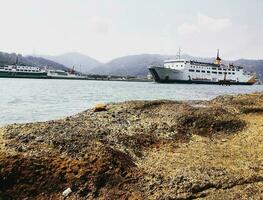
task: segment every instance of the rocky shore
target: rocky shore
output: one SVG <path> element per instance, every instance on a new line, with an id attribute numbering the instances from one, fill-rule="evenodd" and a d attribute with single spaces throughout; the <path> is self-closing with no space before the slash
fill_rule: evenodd
<path id="1" fill-rule="evenodd" d="M 134 101 L 109 104 L 106 109 L 96 110 L 90 109 L 76 115 L 64 119 L 45 122 L 9 125 L 0 129 L 0 199 L 126 199 L 132 200 L 149 199 L 262 199 L 263 193 L 263 92 L 248 95 L 222 96 L 210 101 L 191 101 L 187 102 L 169 101 Z M 61 194 L 68 188 L 72 191 L 67 194 Z"/>

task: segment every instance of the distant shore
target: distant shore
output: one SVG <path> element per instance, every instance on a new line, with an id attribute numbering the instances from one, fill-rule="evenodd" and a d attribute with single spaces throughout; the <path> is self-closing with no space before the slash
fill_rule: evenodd
<path id="1" fill-rule="evenodd" d="M 1 78 L 5 78 L 22 79 L 40 79 L 57 80 L 86 80 L 103 81 L 120 81 L 137 82 L 153 82 L 153 80 L 152 79 L 138 78 L 133 78 L 129 79 L 123 78 L 98 78 L 82 77 L 69 78 L 65 77 L 38 77 L 40 78 L 32 77 L 34 78 L 30 77 L 0 77 L 1 80 Z"/>
<path id="2" fill-rule="evenodd" d="M 72 191 L 68 195 L 68 199 L 92 199 L 96 198 L 111 199 L 188 199 L 198 198 L 219 199 L 261 198 L 263 192 L 263 170 L 262 165 L 263 153 L 263 92 L 245 95 L 227 96 L 221 96 L 209 101 L 170 101 L 166 100 L 154 101 L 132 101 L 109 104 L 101 110 L 90 109 L 76 115 L 59 120 L 6 126 L 0 129 L 0 199 L 26 198 L 33 199 L 64 199 L 63 192 L 68 188 Z"/>

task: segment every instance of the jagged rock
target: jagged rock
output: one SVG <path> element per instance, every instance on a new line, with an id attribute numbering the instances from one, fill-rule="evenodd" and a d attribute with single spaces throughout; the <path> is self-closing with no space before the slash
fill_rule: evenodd
<path id="1" fill-rule="evenodd" d="M 91 109 L 65 119 L 34 123 L 9 125 L 0 129 L 0 199 L 61 199 L 61 191 L 71 187 L 70 199 L 75 199 L 190 199 L 194 198 L 215 199 L 221 198 L 238 199 L 245 197 L 256 199 L 262 196 L 263 192 L 262 142 L 263 120 L 261 113 L 263 106 L 263 94 L 259 94 L 219 97 L 209 102 L 205 101 L 192 102 L 160 101 L 134 101 L 110 104 L 106 112 L 95 112 Z"/>
<path id="2" fill-rule="evenodd" d="M 94 112 L 107 111 L 107 105 L 105 104 L 96 104 L 94 110 Z"/>

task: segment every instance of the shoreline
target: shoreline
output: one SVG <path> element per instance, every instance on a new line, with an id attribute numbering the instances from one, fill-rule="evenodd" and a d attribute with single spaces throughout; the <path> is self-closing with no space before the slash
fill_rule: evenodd
<path id="1" fill-rule="evenodd" d="M 1 80 L 1 78 L 6 79 L 34 79 L 57 80 L 77 80 L 96 81 L 107 81 L 134 82 L 150 82 L 154 83 L 156 82 L 152 79 L 139 79 L 141 78 L 127 79 L 109 78 L 79 78 L 53 77 L 43 77 L 45 78 L 38 77 L 40 78 L 32 77 L 0 77 Z M 227 84 L 223 82 L 212 82 L 214 83 L 208 82 L 198 82 L 180 81 L 173 81 L 169 82 L 168 80 L 167 82 L 163 81 L 165 82 L 160 82 L 157 84 L 196 84 L 201 85 L 199 84 L 212 85 L 220 85 L 224 86 L 224 85 L 228 86 L 237 85 L 243 85 L 247 86 L 258 85 L 262 85 L 263 83 L 262 81 L 258 81 L 252 84 L 248 83 L 233 83 Z"/>
<path id="2" fill-rule="evenodd" d="M 166 100 L 144 101 L 132 101 L 108 104 L 106 110 L 99 112 L 89 109 L 78 114 L 61 119 L 42 122 L 9 125 L 0 128 L 0 198 L 57 199 L 64 199 L 62 192 L 68 188 L 72 190 L 67 199 L 94 199 L 98 198 L 111 199 L 157 199 L 178 198 L 182 199 L 201 198 L 207 199 L 248 197 L 259 198 L 263 193 L 263 170 L 262 166 L 263 138 L 263 92 L 259 93 L 230 96 L 221 96 L 209 101 L 174 101 Z"/>
<path id="3" fill-rule="evenodd" d="M 79 77 L 74 78 L 60 77 L 28 77 L 0 77 L 1 80 L 1 78 L 4 79 L 35 79 L 54 80 L 78 80 L 95 81 L 117 81 L 134 82 L 155 82 L 151 79 L 141 79 L 137 78 L 131 79 L 126 79 L 110 78 L 85 78 Z"/>

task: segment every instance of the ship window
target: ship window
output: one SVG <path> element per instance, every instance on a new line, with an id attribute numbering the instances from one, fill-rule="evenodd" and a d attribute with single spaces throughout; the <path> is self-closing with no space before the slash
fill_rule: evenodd
<path id="1" fill-rule="evenodd" d="M 231 74 L 231 72 L 228 72 L 228 74 Z"/>
<path id="2" fill-rule="evenodd" d="M 232 71 L 235 71 L 235 69 L 232 69 Z"/>
<path id="3" fill-rule="evenodd" d="M 228 71 L 231 71 L 231 69 L 228 69 Z"/>
<path id="4" fill-rule="evenodd" d="M 210 73 L 210 71 L 207 71 L 207 73 Z"/>
<path id="5" fill-rule="evenodd" d="M 204 69 L 203 71 L 202 69 L 202 73 L 205 73 Z"/>
<path id="6" fill-rule="evenodd" d="M 234 75 L 235 75 L 235 73 L 231 73 Z"/>
<path id="7" fill-rule="evenodd" d="M 200 72 L 200 70 L 196 70 L 196 72 Z"/>
<path id="8" fill-rule="evenodd" d="M 212 72 L 213 74 L 217 74 L 217 72 L 213 71 Z"/>
<path id="9" fill-rule="evenodd" d="M 216 70 L 218 68 L 213 68 L 211 69 Z"/>
<path id="10" fill-rule="evenodd" d="M 218 74 L 222 74 L 222 72 L 218 72 Z"/>
<path id="11" fill-rule="evenodd" d="M 180 66 L 183 67 L 183 65 Z"/>
<path id="12" fill-rule="evenodd" d="M 239 71 L 239 69 L 236 70 Z"/>
<path id="13" fill-rule="evenodd" d="M 218 68 L 218 70 L 222 70 L 222 68 Z"/>
<path id="14" fill-rule="evenodd" d="M 193 69 L 189 69 L 189 72 L 194 72 L 194 70 Z"/>
<path id="15" fill-rule="evenodd" d="M 226 69 L 222 69 L 225 71 L 226 71 Z"/>

